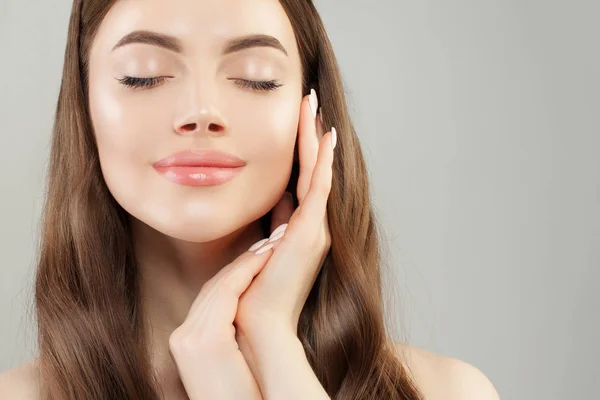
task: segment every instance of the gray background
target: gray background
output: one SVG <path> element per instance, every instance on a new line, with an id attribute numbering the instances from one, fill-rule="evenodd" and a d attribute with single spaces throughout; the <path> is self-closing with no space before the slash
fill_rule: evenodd
<path id="1" fill-rule="evenodd" d="M 350 104 L 370 167 L 375 205 L 390 242 L 389 264 L 393 269 L 392 287 L 402 306 L 391 313 L 397 322 L 405 319 L 410 341 L 417 346 L 466 361 L 480 368 L 492 381 L 503 399 L 599 399 L 597 382 L 600 377 L 600 335 L 598 282 L 600 278 L 600 120 L 599 1 L 504 0 L 368 1 L 317 1 L 345 75 Z M 0 0 L 0 118 L 1 146 L 0 250 L 3 260 L 0 270 L 0 372 L 27 360 L 35 354 L 35 338 L 30 304 L 35 246 L 53 114 L 58 92 L 71 1 L 49 2 L 26 0 Z"/>

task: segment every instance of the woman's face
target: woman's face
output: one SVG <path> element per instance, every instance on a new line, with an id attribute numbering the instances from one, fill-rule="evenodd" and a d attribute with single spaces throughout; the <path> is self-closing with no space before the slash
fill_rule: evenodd
<path id="1" fill-rule="evenodd" d="M 273 208 L 285 190 L 291 173 L 302 96 L 300 60 L 292 26 L 278 0 L 130 0 L 116 1 L 101 24 L 91 48 L 89 70 L 89 97 L 91 114 L 103 176 L 111 193 L 121 206 L 136 219 L 167 235 L 188 241 L 203 242 L 220 238 L 256 220 Z M 177 183 L 154 167 L 156 162 L 176 152 L 190 149 L 217 150 L 236 156 L 245 164 L 232 179 L 217 185 L 194 185 Z M 154 38 L 138 34 L 132 40 L 120 41 L 134 31 L 152 32 L 169 38 Z M 134 88 L 124 85 L 143 81 L 126 78 L 159 78 L 145 83 L 155 85 Z M 250 81 L 273 81 L 280 86 L 270 90 L 276 85 L 254 84 Z M 262 40 L 242 40 L 253 35 L 265 35 Z"/>

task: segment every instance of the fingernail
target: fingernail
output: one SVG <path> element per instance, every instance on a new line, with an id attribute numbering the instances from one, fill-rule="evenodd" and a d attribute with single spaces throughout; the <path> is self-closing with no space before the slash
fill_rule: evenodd
<path id="1" fill-rule="evenodd" d="M 274 242 L 278 240 L 285 235 L 285 230 L 284 230 L 274 234 L 276 235 L 271 235 L 271 236 L 268 241 L 270 242 Z"/>
<path id="2" fill-rule="evenodd" d="M 267 251 L 273 247 L 275 247 L 274 246 L 273 242 L 272 244 L 268 244 L 260 248 L 255 254 L 257 255 Z"/>
<path id="3" fill-rule="evenodd" d="M 269 240 L 268 237 L 257 242 L 248 249 L 248 251 L 253 251 L 257 249 Z"/>
<path id="4" fill-rule="evenodd" d="M 269 242 L 274 242 L 278 240 L 282 237 L 283 237 L 287 228 L 288 224 L 287 223 L 281 225 L 275 230 L 272 233 L 269 238 Z"/>
<path id="5" fill-rule="evenodd" d="M 318 102 L 316 92 L 315 90 L 311 88 L 311 90 L 309 98 L 309 103 L 311 110 L 314 119 L 316 119 L 317 112 L 317 108 Z"/>
<path id="6" fill-rule="evenodd" d="M 331 130 L 332 135 L 331 138 L 332 143 L 332 147 L 335 148 L 337 143 L 337 133 L 335 127 L 332 127 Z"/>
<path id="7" fill-rule="evenodd" d="M 286 229 L 288 225 L 289 224 L 285 223 L 277 227 L 271 234 L 269 239 L 270 239 L 279 234 L 285 232 Z"/>

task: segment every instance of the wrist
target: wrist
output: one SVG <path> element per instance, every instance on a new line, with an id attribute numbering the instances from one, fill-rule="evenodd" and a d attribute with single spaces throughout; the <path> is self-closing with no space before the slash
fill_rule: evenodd
<path id="1" fill-rule="evenodd" d="M 262 316 L 260 317 L 254 317 L 252 321 L 236 321 L 236 328 L 247 340 L 257 344 L 264 342 L 268 343 L 274 340 L 280 340 L 291 341 L 294 339 L 299 340 L 297 336 L 297 324 L 294 324 L 290 321 L 283 321 L 278 318 L 271 318 Z"/>
<path id="2" fill-rule="evenodd" d="M 265 400 L 275 399 L 329 399 L 311 367 L 301 341 L 291 329 L 280 326 L 265 326 L 263 328 L 251 331 L 250 337 L 244 338 L 247 349 L 252 358 L 252 368 Z"/>
<path id="3" fill-rule="evenodd" d="M 236 338 L 239 344 L 247 350 L 248 356 L 252 358 L 251 363 L 255 368 L 261 371 L 270 369 L 272 365 L 277 365 L 279 360 L 291 357 L 298 358 L 302 356 L 306 358 L 303 346 L 300 340 L 294 331 L 288 327 L 277 324 L 272 325 L 268 324 L 264 324 L 259 327 L 248 329 L 244 327 L 239 327 Z"/>

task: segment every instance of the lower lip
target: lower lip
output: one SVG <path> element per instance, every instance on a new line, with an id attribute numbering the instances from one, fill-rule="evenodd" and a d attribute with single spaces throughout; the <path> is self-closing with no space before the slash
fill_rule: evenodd
<path id="1" fill-rule="evenodd" d="M 183 166 L 171 166 L 169 167 L 155 167 L 159 174 L 171 181 L 180 184 L 190 186 L 212 186 L 224 183 L 232 179 L 240 173 L 243 167 L 205 167 Z"/>

